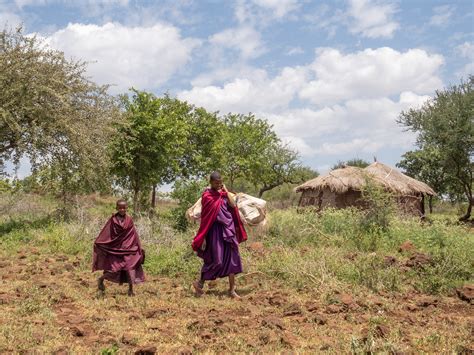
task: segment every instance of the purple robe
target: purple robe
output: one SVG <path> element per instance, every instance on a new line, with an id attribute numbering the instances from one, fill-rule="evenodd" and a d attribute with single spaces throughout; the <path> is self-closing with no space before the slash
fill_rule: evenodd
<path id="1" fill-rule="evenodd" d="M 198 256 L 202 258 L 204 262 L 201 272 L 201 276 L 202 280 L 213 280 L 242 272 L 242 265 L 238 247 L 238 240 L 236 235 L 236 231 L 230 207 L 226 197 L 223 202 L 215 220 L 206 237 L 206 246 L 204 251 L 198 249 Z"/>

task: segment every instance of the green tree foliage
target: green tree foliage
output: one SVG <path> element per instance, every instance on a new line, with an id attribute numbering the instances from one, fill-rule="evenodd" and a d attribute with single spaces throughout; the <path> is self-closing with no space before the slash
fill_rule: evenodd
<path id="1" fill-rule="evenodd" d="M 219 132 L 220 124 L 216 115 L 167 95 L 163 97 L 157 97 L 147 92 L 132 90 L 132 96 L 124 95 L 122 99 L 126 119 L 118 125 L 117 133 L 113 138 L 110 147 L 112 162 L 112 171 L 120 185 L 132 191 L 133 195 L 133 202 L 135 213 L 140 210 L 140 195 L 149 192 L 152 187 L 155 193 L 156 186 L 171 182 L 179 178 L 194 178 L 204 175 L 207 170 L 216 167 L 217 162 L 214 158 L 216 140 L 214 136 Z M 152 207 L 155 201 L 153 192 Z"/>
<path id="2" fill-rule="evenodd" d="M 339 161 L 334 165 L 332 166 L 331 170 L 342 168 L 346 166 L 350 166 L 364 168 L 370 165 L 370 163 L 362 159 L 358 158 L 352 158 L 352 159 L 345 161 Z"/>
<path id="3" fill-rule="evenodd" d="M 420 109 L 411 109 L 400 114 L 398 122 L 418 134 L 417 143 L 418 149 L 425 152 L 425 156 L 431 150 L 435 150 L 439 155 L 436 163 L 440 166 L 433 169 L 441 168 L 447 189 L 453 194 L 463 193 L 468 203 L 467 212 L 459 219 L 466 220 L 470 218 L 472 207 L 474 203 L 472 186 L 474 165 L 473 159 L 474 155 L 474 76 L 470 76 L 468 80 L 459 84 L 437 92 L 434 98 L 426 103 Z"/>
<path id="4" fill-rule="evenodd" d="M 227 178 L 229 188 L 235 188 L 237 182 L 244 180 L 254 186 L 260 198 L 267 191 L 286 183 L 293 184 L 303 182 L 308 176 L 308 169 L 301 166 L 297 152 L 282 143 L 267 120 L 256 118 L 253 114 L 245 115 L 230 114 L 223 117 L 221 133 L 215 154 L 216 165 Z"/>
<path id="5" fill-rule="evenodd" d="M 152 94 L 132 89 L 132 96 L 124 95 L 122 101 L 125 112 L 125 120 L 118 125 L 116 134 L 110 144 L 112 164 L 112 172 L 117 178 L 118 183 L 133 192 L 133 206 L 135 212 L 139 212 L 140 193 L 148 192 L 151 186 L 163 183 L 172 178 L 174 172 L 178 167 L 178 157 L 182 154 L 186 135 L 185 128 L 181 116 L 186 109 L 181 103 L 166 96 L 162 98 L 157 98 Z"/>
<path id="6" fill-rule="evenodd" d="M 114 101 L 106 93 L 107 87 L 94 85 L 85 75 L 86 63 L 66 60 L 63 53 L 50 49 L 35 37 L 25 36 L 21 28 L 14 31 L 4 30 L 0 34 L 0 167 L 6 159 L 17 163 L 22 156 L 27 156 L 30 160 L 34 170 L 49 169 L 49 177 L 58 181 L 58 189 L 65 201 L 70 193 L 100 189 L 107 177 L 108 163 L 104 148 L 111 130 L 110 124 L 116 112 Z"/>
<path id="7" fill-rule="evenodd" d="M 251 180 L 258 189 L 258 196 L 262 197 L 264 193 L 284 184 L 296 184 L 301 183 L 311 178 L 316 174 L 310 169 L 302 166 L 298 159 L 299 157 L 297 152 L 277 141 L 269 145 L 265 151 L 264 156 L 264 161 L 252 169 Z"/>
<path id="8" fill-rule="evenodd" d="M 223 117 L 222 135 L 217 147 L 217 154 L 215 158 L 221 171 L 226 177 L 230 188 L 233 188 L 235 181 L 239 178 L 251 179 L 255 170 L 263 169 L 266 163 L 266 158 L 265 154 L 270 146 L 278 143 L 278 138 L 271 126 L 266 120 L 256 118 L 254 115 L 229 114 Z"/>
<path id="9" fill-rule="evenodd" d="M 436 147 L 425 146 L 424 150 L 410 151 L 404 154 L 401 161 L 397 165 L 397 167 L 402 168 L 407 175 L 425 182 L 433 188 L 439 195 L 450 194 L 446 181 L 447 180 L 442 160 L 442 153 Z M 432 200 L 432 195 L 429 198 L 429 208 L 431 214 L 433 209 Z M 450 196 L 452 200 L 457 200 L 458 196 Z"/>

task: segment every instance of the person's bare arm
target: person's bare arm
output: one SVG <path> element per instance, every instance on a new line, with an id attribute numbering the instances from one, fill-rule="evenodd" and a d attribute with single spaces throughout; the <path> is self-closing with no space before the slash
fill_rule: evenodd
<path id="1" fill-rule="evenodd" d="M 236 195 L 228 191 L 225 185 L 223 185 L 223 190 L 227 192 L 229 204 L 234 208 L 237 204 L 236 203 Z"/>

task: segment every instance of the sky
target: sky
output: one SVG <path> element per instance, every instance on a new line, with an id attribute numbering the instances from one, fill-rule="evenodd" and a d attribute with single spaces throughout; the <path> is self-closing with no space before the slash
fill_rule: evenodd
<path id="1" fill-rule="evenodd" d="M 395 122 L 401 110 L 419 107 L 438 90 L 459 82 L 469 74 L 474 74 L 474 1 L 403 0 L 343 0 L 321 1 L 299 0 L 176 0 L 150 1 L 118 0 L 0 0 L 0 28 L 23 24 L 25 32 L 37 35 L 53 48 L 64 52 L 67 58 L 89 61 L 87 74 L 99 84 L 112 84 L 111 94 L 125 93 L 131 87 L 160 95 L 167 93 L 209 110 L 223 113 L 252 113 L 269 121 L 283 141 L 299 151 L 303 164 L 324 173 L 337 161 L 358 158 L 395 165 L 406 151 L 414 149 L 416 137 Z M 17 174 L 21 177 L 28 173 L 28 164 L 24 162 Z"/>

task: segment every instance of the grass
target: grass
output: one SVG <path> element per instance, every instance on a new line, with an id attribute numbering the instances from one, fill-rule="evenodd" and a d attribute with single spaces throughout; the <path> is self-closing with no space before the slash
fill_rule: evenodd
<path id="1" fill-rule="evenodd" d="M 246 272 L 237 279 L 241 289 L 262 298 L 275 296 L 275 290 L 282 290 L 288 299 L 301 305 L 311 300 L 323 307 L 337 303 L 340 292 L 347 292 L 362 301 L 381 294 L 404 295 L 420 292 L 441 297 L 451 294 L 454 288 L 474 281 L 474 241 L 472 229 L 454 223 L 444 217 L 425 224 L 413 219 L 392 217 L 388 230 L 362 230 L 359 224 L 362 217 L 357 210 L 327 210 L 319 215 L 310 209 L 303 211 L 290 208 L 282 210 L 271 210 L 269 228 L 264 231 L 249 231 L 250 240 L 240 248 Z M 21 336 L 25 340 L 18 349 L 54 350 L 65 338 L 60 334 L 51 334 L 47 343 L 31 321 L 43 320 L 45 329 L 52 329 L 57 319 L 57 307 L 65 300 L 71 300 L 89 320 L 98 318 L 97 309 L 105 312 L 96 322 L 99 333 L 124 333 L 127 322 L 120 320 L 124 312 L 148 312 L 150 304 L 163 309 L 165 300 L 170 302 L 166 307 L 168 316 L 175 314 L 177 318 L 171 322 L 175 328 L 174 340 L 166 336 L 166 327 L 161 326 L 161 340 L 175 345 L 167 350 L 176 350 L 176 341 L 196 346 L 201 334 L 187 328 L 185 312 L 204 306 L 212 315 L 212 305 L 188 297 L 187 285 L 198 275 L 201 262 L 191 251 L 190 244 L 196 226 L 185 232 L 177 232 L 169 225 L 169 207 L 160 208 L 158 215 L 134 219 L 146 251 L 145 270 L 152 280 L 139 289 L 142 295 L 131 301 L 119 293 L 105 300 L 91 298 L 91 291 L 82 295 L 79 280 L 94 285 L 94 280 L 90 273 L 92 243 L 113 209 L 113 199 L 94 197 L 80 201 L 75 209 L 75 217 L 67 222 L 54 218 L 54 201 L 36 196 L 22 196 L 4 213 L 0 219 L 0 261 L 9 261 L 1 268 L 11 268 L 14 274 L 18 255 L 26 257 L 25 270 L 31 272 L 41 268 L 53 281 L 60 274 L 63 289 L 47 288 L 30 281 L 15 280 L 10 284 L 11 292 L 27 296 L 20 302 L 15 301 L 4 323 L 0 323 L 0 349 L 11 349 Z M 393 331 L 390 339 L 374 339 L 370 336 L 369 342 L 362 342 L 357 334 L 340 334 L 330 329 L 320 334 L 327 334 L 333 343 L 332 350 L 338 352 L 389 351 L 416 349 L 429 352 L 441 349 L 452 351 L 465 343 L 466 330 L 461 323 L 458 333 L 460 338 L 452 338 L 448 329 L 432 329 L 416 339 L 406 348 L 397 332 Z M 258 333 L 271 345 L 260 344 L 256 349 L 242 338 L 228 344 L 220 329 L 218 340 L 212 342 L 212 351 L 254 351 L 261 348 L 271 352 L 286 350 L 279 342 L 272 342 L 273 333 L 257 324 Z M 416 251 L 430 256 L 432 263 L 419 268 L 405 267 L 405 263 L 412 256 L 411 252 L 399 252 L 399 245 L 408 240 L 414 244 Z M 103 354 L 114 354 L 125 347 L 118 338 L 108 343 L 90 347 Z M 378 311 L 365 321 L 369 328 L 392 322 Z M 139 343 L 157 341 L 151 334 L 130 330 Z M 268 315 L 268 302 L 250 309 L 256 318 Z M 241 306 L 222 300 L 225 312 L 232 312 Z M 171 285 L 159 292 L 161 285 L 153 283 L 154 277 L 162 278 Z M 293 333 L 302 339 L 312 334 L 310 328 Z M 75 265 L 73 269 L 60 270 L 63 259 Z M 153 327 L 150 321 L 139 318 L 137 326 Z M 309 343 L 300 342 L 307 351 L 319 350 Z M 298 324 L 286 320 L 288 329 L 300 329 Z M 263 250 L 252 249 L 253 242 L 263 242 Z M 336 329 L 347 320 L 339 318 Z M 387 262 L 387 256 L 395 259 L 395 263 Z M 183 305 L 173 305 L 177 298 Z M 271 312 L 284 312 L 282 307 Z M 87 348 L 77 346 L 77 352 Z M 349 318 L 357 320 L 360 314 Z"/>
<path id="2" fill-rule="evenodd" d="M 373 290 L 402 291 L 413 287 L 424 292 L 435 294 L 448 292 L 459 285 L 473 281 L 474 259 L 474 240 L 472 231 L 461 225 L 453 225 L 442 220 L 435 220 L 431 223 L 421 223 L 414 219 L 393 218 L 389 229 L 384 232 L 361 231 L 358 225 L 361 217 L 360 212 L 354 209 L 338 210 L 327 210 L 319 215 L 310 209 L 299 213 L 293 208 L 282 210 L 273 210 L 270 215 L 270 227 L 264 235 L 250 237 L 250 242 L 257 240 L 264 243 L 265 253 L 257 257 L 249 250 L 242 248 L 241 253 L 249 273 L 257 272 L 301 290 L 328 285 L 349 285 Z M 26 244 L 47 249 L 52 254 L 80 255 L 85 260 L 90 259 L 93 240 L 112 210 L 113 200 L 95 198 L 76 209 L 80 218 L 66 222 L 54 221 L 51 209 L 39 208 L 40 203 L 36 197 L 34 210 L 29 206 L 28 214 L 16 207 L 13 213 L 3 218 L 0 228 L 3 232 L 1 242 L 2 250 L 19 250 Z M 184 278 L 187 282 L 196 276 L 200 263 L 189 248 L 193 230 L 178 232 L 169 226 L 166 210 L 154 218 L 144 217 L 135 220 L 138 230 L 147 252 L 145 267 L 149 274 Z M 398 266 L 410 256 L 397 251 L 400 245 L 407 240 L 411 241 L 418 251 L 429 255 L 434 260 L 432 264 L 419 269 L 407 270 L 384 262 L 385 256 L 395 257 Z M 46 206 L 51 206 L 49 199 Z"/>

